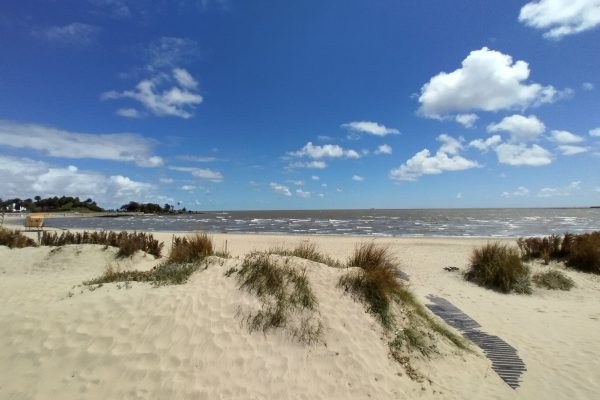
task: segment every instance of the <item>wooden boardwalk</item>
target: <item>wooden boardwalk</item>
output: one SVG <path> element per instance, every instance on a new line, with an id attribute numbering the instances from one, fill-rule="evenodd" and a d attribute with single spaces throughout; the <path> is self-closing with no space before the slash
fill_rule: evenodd
<path id="1" fill-rule="evenodd" d="M 426 297 L 432 302 L 426 305 L 432 312 L 457 329 L 465 336 L 480 347 L 492 362 L 492 368 L 511 388 L 515 389 L 519 387 L 521 382 L 521 376 L 526 370 L 525 364 L 518 355 L 516 349 L 498 337 L 481 331 L 481 326 L 475 321 L 451 303 L 445 299 L 434 295 L 430 295 Z"/>

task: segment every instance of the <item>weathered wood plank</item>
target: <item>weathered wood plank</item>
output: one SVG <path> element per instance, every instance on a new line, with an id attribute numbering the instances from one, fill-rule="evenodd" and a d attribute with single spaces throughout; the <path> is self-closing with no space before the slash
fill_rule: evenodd
<path id="1" fill-rule="evenodd" d="M 450 325 L 459 330 L 462 334 L 480 347 L 492 362 L 492 368 L 511 388 L 515 389 L 520 386 L 522 373 L 527 370 L 525 365 L 518 355 L 517 350 L 512 346 L 500 338 L 489 334 L 480 330 L 481 325 L 460 310 L 446 299 L 432 295 L 426 296 L 432 303 L 426 305 L 430 310 Z"/>

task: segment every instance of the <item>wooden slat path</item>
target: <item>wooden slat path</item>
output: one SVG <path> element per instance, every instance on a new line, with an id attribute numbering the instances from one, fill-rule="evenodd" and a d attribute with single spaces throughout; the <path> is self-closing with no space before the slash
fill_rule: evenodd
<path id="1" fill-rule="evenodd" d="M 511 388 L 515 389 L 519 387 L 521 382 L 521 375 L 526 371 L 526 367 L 524 363 L 517 354 L 517 350 L 497 336 L 491 335 L 480 330 L 481 326 L 475 321 L 447 300 L 438 296 L 428 295 L 427 297 L 433 304 L 426 304 L 430 310 L 449 324 L 463 333 L 463 335 L 479 346 L 492 362 L 492 368 Z"/>

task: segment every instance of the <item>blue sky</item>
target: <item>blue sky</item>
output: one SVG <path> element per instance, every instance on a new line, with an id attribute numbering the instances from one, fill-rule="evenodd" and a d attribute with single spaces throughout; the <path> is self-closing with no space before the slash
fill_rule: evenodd
<path id="1" fill-rule="evenodd" d="M 197 210 L 245 209 L 586 206 L 600 204 L 600 81 L 599 76 L 600 0 L 560 0 L 483 2 L 463 1 L 330 0 L 326 1 L 208 0 L 153 1 L 147 0 L 6 0 L 0 6 L 0 190 L 0 198 L 63 195 L 92 197 L 105 207 L 115 207 L 131 200 L 176 204 Z"/>

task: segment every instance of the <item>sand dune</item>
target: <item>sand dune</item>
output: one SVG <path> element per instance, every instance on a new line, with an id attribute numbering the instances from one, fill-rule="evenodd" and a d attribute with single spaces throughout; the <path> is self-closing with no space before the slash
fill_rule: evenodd
<path id="1" fill-rule="evenodd" d="M 78 245 L 53 248 L 0 249 L 0 398 L 5 399 L 118 399 L 122 398 L 241 399 L 301 398 L 346 399 L 431 398 L 450 399 L 531 399 L 590 399 L 600 392 L 600 341 L 597 334 L 600 318 L 600 277 L 566 271 L 578 284 L 572 291 L 559 293 L 537 289 L 532 296 L 501 295 L 464 282 L 458 274 L 441 270 L 446 265 L 465 267 L 471 248 L 486 239 L 385 239 L 378 242 L 390 244 L 410 279 L 410 286 L 424 302 L 426 294 L 436 294 L 449 300 L 479 322 L 485 331 L 498 335 L 517 348 L 528 369 L 518 390 L 512 390 L 497 376 L 480 350 L 469 353 L 447 349 L 444 355 L 427 359 L 415 356 L 414 364 L 431 382 L 418 383 L 409 378 L 402 367 L 392 359 L 381 326 L 365 309 L 335 286 L 342 271 L 294 257 L 293 266 L 305 267 L 319 302 L 319 314 L 325 327 L 323 344 L 309 346 L 297 343 L 284 331 L 250 334 L 240 319 L 240 312 L 259 308 L 257 298 L 237 289 L 235 280 L 224 276 L 226 270 L 241 263 L 239 258 L 251 250 L 295 245 L 305 237 L 274 235 L 214 235 L 217 248 L 226 242 L 233 259 L 213 258 L 184 285 L 153 287 L 145 283 L 107 284 L 93 290 L 80 284 L 101 274 L 114 259 L 115 250 L 93 245 Z M 358 238 L 338 237 L 312 237 L 324 252 L 343 260 L 349 255 Z M 118 268 L 149 269 L 159 261 L 139 253 Z M 170 234 L 157 234 L 169 244 Z"/>

